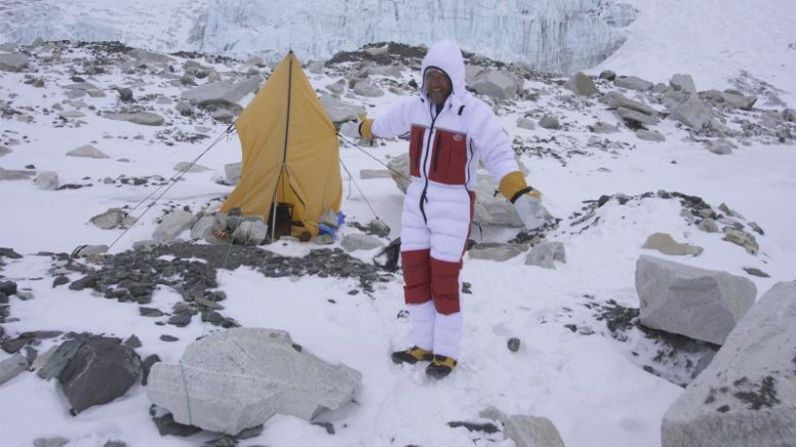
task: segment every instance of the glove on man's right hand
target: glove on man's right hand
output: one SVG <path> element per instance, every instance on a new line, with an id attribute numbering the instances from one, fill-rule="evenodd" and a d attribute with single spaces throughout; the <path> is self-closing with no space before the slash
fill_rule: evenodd
<path id="1" fill-rule="evenodd" d="M 369 140 L 373 139 L 372 127 L 373 123 L 373 119 L 367 118 L 367 115 L 364 113 L 358 113 L 359 123 L 359 134 L 362 139 Z"/>

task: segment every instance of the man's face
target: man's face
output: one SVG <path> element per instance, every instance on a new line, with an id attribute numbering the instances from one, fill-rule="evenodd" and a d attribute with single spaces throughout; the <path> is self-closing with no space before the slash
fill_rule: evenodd
<path id="1" fill-rule="evenodd" d="M 447 75 L 441 70 L 433 68 L 430 68 L 426 70 L 424 77 L 424 82 L 426 89 L 426 93 L 432 102 L 437 105 L 443 104 L 451 92 L 452 88 L 451 83 Z"/>

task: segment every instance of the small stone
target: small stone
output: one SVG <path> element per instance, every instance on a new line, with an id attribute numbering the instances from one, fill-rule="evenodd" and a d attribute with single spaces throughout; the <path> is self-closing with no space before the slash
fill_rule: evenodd
<path id="1" fill-rule="evenodd" d="M 746 267 L 744 267 L 743 270 L 750 275 L 753 276 L 765 278 L 769 278 L 771 276 L 770 275 L 756 268 Z"/>
<path id="2" fill-rule="evenodd" d="M 174 342 L 179 341 L 179 338 L 177 337 L 165 334 L 162 334 L 159 339 L 165 342 Z"/>
<path id="3" fill-rule="evenodd" d="M 508 340 L 507 344 L 508 348 L 511 352 L 516 352 L 520 349 L 521 343 L 520 339 L 515 337 L 513 337 Z"/>
<path id="4" fill-rule="evenodd" d="M 57 436 L 58 437 L 42 438 L 38 438 L 34 439 L 33 443 L 34 447 L 62 447 L 68 443 L 69 443 L 69 439 L 63 437 Z"/>

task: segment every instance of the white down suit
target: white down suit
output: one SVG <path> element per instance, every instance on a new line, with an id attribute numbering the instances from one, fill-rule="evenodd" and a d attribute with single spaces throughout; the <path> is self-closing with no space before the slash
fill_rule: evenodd
<path id="1" fill-rule="evenodd" d="M 440 111 L 427 97 L 424 85 L 420 95 L 404 99 L 373 122 L 372 133 L 379 137 L 391 137 L 409 134 L 411 182 L 407 190 L 402 213 L 401 252 L 405 283 L 405 299 L 410 311 L 413 341 L 416 346 L 456 359 L 459 354 L 462 324 L 459 294 L 459 271 L 472 220 L 477 167 L 480 160 L 497 181 L 510 172 L 518 170 L 509 138 L 502 129 L 489 106 L 465 91 L 465 69 L 461 51 L 453 41 L 441 41 L 431 47 L 423 61 L 421 78 L 429 66 L 446 72 L 451 82 L 452 91 Z"/>

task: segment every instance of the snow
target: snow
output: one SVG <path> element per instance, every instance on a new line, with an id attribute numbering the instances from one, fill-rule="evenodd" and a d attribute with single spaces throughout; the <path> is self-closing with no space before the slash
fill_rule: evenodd
<path id="1" fill-rule="evenodd" d="M 635 261 L 642 253 L 743 276 L 743 267 L 758 267 L 772 277 L 750 277 L 761 295 L 776 282 L 793 280 L 796 261 L 794 145 L 753 142 L 723 157 L 711 154 L 667 119 L 655 128 L 668 139 L 663 143 L 642 142 L 626 130 L 609 138 L 629 144 L 612 152 L 584 148 L 590 135 L 585 126 L 597 120 L 615 124 L 616 118 L 602 107 L 558 108 L 548 85 L 528 80 L 526 87 L 542 92 L 539 102 L 524 100 L 500 111 L 500 120 L 511 136 L 557 138 L 557 144 L 590 152 L 566 158 L 566 164 L 552 157 L 522 156 L 531 183 L 543 192 L 546 206 L 565 223 L 547 238 L 564 242 L 568 261 L 552 271 L 524 265 L 524 255 L 502 262 L 466 259 L 461 279 L 471 284 L 472 294 L 463 294 L 464 332 L 460 364 L 450 377 L 436 383 L 425 376 L 422 366 L 395 366 L 388 352 L 408 346 L 408 320 L 398 316 L 404 307 L 400 279 L 378 284 L 374 293 L 348 294 L 359 285 L 353 280 L 311 277 L 267 278 L 247 267 L 218 271 L 219 288 L 227 294 L 224 313 L 244 325 L 288 330 L 295 342 L 327 361 L 349 365 L 364 373 L 363 385 L 355 403 L 319 418 L 334 424 L 336 435 L 294 417 L 276 416 L 267 422 L 262 434 L 240 445 L 325 446 L 512 446 L 512 442 L 446 425 L 455 420 L 487 422 L 478 413 L 491 406 L 509 414 L 545 416 L 555 424 L 568 447 L 660 446 L 660 419 L 683 389 L 641 369 L 632 353 L 649 346 L 640 334 L 620 344 L 583 304 L 591 300 L 638 307 L 634 283 Z M 175 177 L 174 165 L 197 157 L 213 139 L 164 146 L 154 135 L 164 129 L 108 120 L 83 107 L 85 126 L 54 127 L 54 116 L 35 112 L 35 124 L 3 116 L 0 142 L 14 151 L 0 158 L 0 168 L 57 171 L 62 183 L 94 185 L 75 190 L 42 191 L 30 181 L 0 181 L 0 247 L 10 247 L 25 256 L 18 260 L 5 258 L 0 274 L 34 296 L 31 300 L 9 297 L 13 320 L 2 324 L 8 335 L 37 330 L 87 331 L 127 338 L 134 333 L 144 344 L 136 352 L 175 362 L 192 340 L 217 328 L 194 319 L 186 328 L 154 325 L 155 319 L 139 317 L 137 305 L 52 286 L 52 259 L 38 252 L 70 252 L 80 244 L 110 244 L 122 231 L 97 229 L 87 221 L 108 208 L 138 204 L 156 188 L 102 183 L 101 179 L 123 175 Z M 780 99 L 793 105 L 793 50 L 787 47 L 795 7 L 784 0 L 753 8 L 742 1 L 705 0 L 701 2 L 629 0 L 641 13 L 629 29 L 629 41 L 615 54 L 591 71 L 609 69 L 663 83 L 680 71 L 694 76 L 698 89 L 726 88 L 742 69 L 778 88 Z M 71 417 L 68 403 L 54 381 L 45 382 L 30 372 L 0 386 L 2 445 L 27 446 L 37 437 L 64 436 L 76 447 L 100 446 L 115 438 L 133 446 L 196 446 L 215 437 L 203 432 L 189 438 L 161 437 L 151 420 L 144 386 L 137 385 L 116 401 Z M 758 257 L 684 222 L 678 201 L 652 198 L 619 206 L 613 201 L 596 210 L 601 223 L 587 229 L 566 218 L 603 194 L 635 195 L 659 190 L 676 191 L 701 197 L 715 209 L 722 201 L 765 229 Z M 199 162 L 213 171 L 186 174 L 112 249 L 113 254 L 130 249 L 135 241 L 150 239 L 157 219 L 169 203 L 198 210 L 232 190 L 212 180 L 222 174 L 224 164 L 240 161 L 239 145 L 235 137 L 225 138 Z M 59 86 L 71 83 L 66 70 L 33 74 L 46 79 L 44 90 L 23 83 L 25 75 L 0 72 L 0 98 L 18 108 L 44 106 L 62 100 Z M 164 31 L 155 46 L 190 38 L 178 21 L 192 22 L 189 3 L 138 2 L 152 14 L 132 17 L 129 22 Z M 399 235 L 401 194 L 390 179 L 356 179 L 376 214 Z M 669 257 L 640 248 L 647 236 L 660 230 L 706 250 L 694 258 Z M 344 209 L 350 221 L 367 222 L 375 216 L 353 183 L 344 177 Z M 520 129 L 515 125 L 517 116 L 552 109 L 570 130 Z M 359 149 L 344 144 L 340 157 L 351 172 L 382 168 Z M 152 92 L 175 97 L 182 90 L 167 83 L 153 84 L 148 76 L 132 86 L 135 96 Z M 406 142 L 396 140 L 363 150 L 383 161 L 406 152 Z M 315 245 L 279 241 L 265 248 L 283 255 L 305 256 Z M 389 91 L 381 98 L 346 98 L 366 105 L 374 117 L 400 97 Z M 67 151 L 90 142 L 111 157 L 100 160 L 65 157 Z M 161 286 L 148 306 L 167 311 L 181 298 L 175 291 Z M 479 241 L 507 240 L 508 230 L 485 229 L 472 235 Z M 115 92 L 106 90 L 107 98 L 86 100 L 101 110 L 116 108 Z M 326 74 L 309 76 L 318 90 L 337 79 Z M 509 337 L 519 337 L 522 347 L 514 354 L 505 347 Z M 570 331 L 564 324 L 593 329 L 594 336 Z M 102 82 L 123 84 L 127 78 L 117 72 Z M 196 126 L 181 120 L 177 125 L 184 132 L 196 133 Z M 53 338 L 36 347 L 42 353 L 60 341 Z M 227 127 L 218 123 L 208 132 L 213 138 Z M 100 9 L 106 2 L 82 0 L 84 5 Z M 163 342 L 160 334 L 177 335 L 178 342 Z M 368 262 L 376 251 L 354 253 Z M 98 17 L 116 17 L 118 26 L 122 19 L 117 10 Z M 402 82 L 418 75 L 404 71 Z M 215 66 L 227 76 L 231 68 Z"/>

